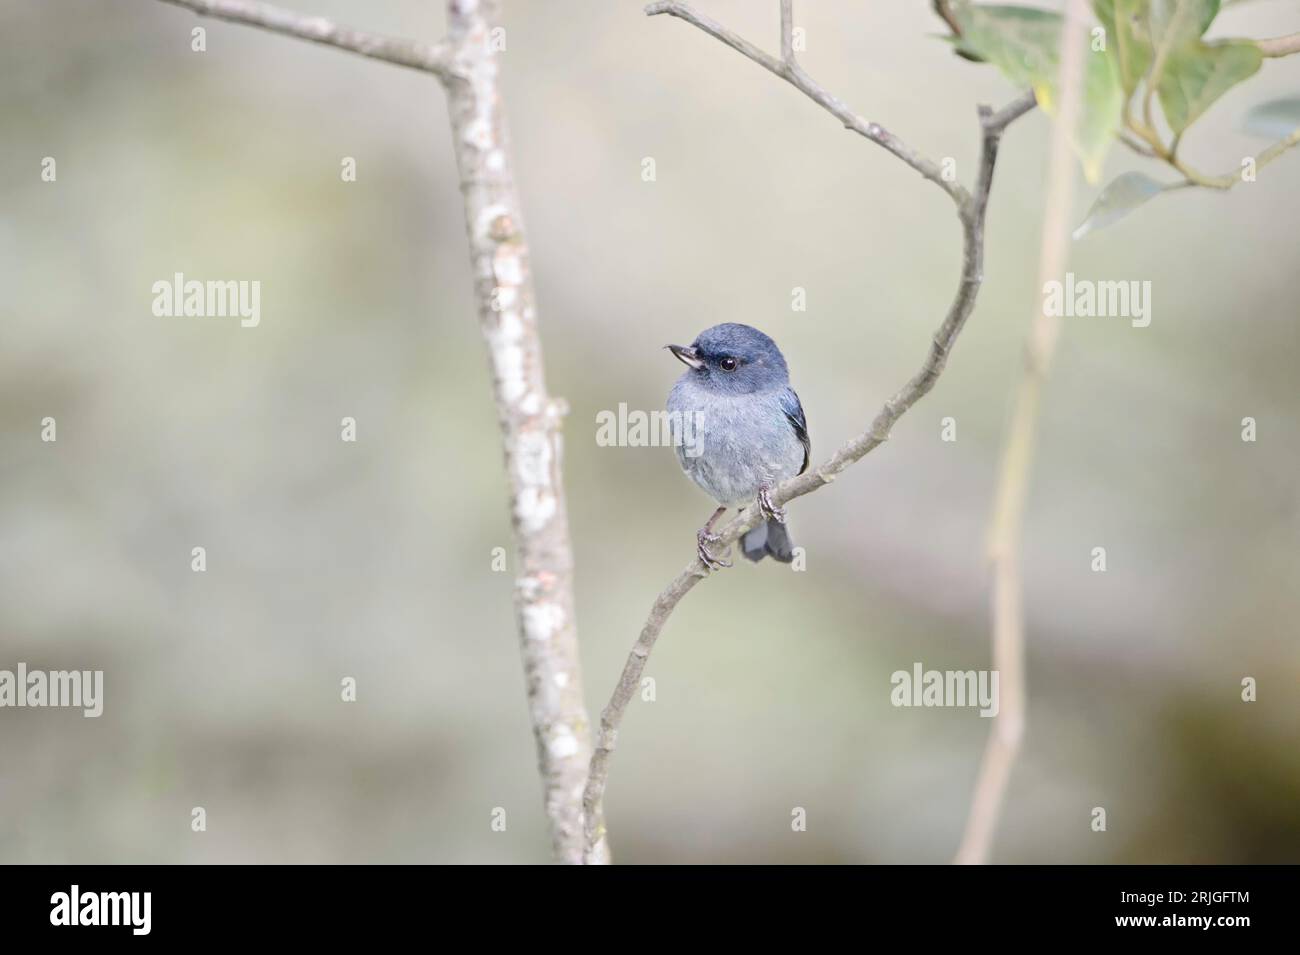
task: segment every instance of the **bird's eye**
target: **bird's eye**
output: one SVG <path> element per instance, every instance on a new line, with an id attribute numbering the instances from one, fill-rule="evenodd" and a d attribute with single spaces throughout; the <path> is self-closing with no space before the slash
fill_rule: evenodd
<path id="1" fill-rule="evenodd" d="M 723 357 L 719 363 L 721 368 L 725 371 L 734 371 L 738 364 L 736 359 L 732 357 Z"/>

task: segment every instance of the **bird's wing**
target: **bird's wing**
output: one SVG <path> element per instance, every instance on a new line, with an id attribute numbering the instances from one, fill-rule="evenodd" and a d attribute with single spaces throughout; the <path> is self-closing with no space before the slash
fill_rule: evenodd
<path id="1" fill-rule="evenodd" d="M 805 415 L 799 399 L 793 389 L 787 386 L 781 394 L 780 399 L 781 407 L 794 430 L 804 449 L 804 461 L 799 473 L 806 471 L 810 460 L 811 445 L 806 423 Z"/>

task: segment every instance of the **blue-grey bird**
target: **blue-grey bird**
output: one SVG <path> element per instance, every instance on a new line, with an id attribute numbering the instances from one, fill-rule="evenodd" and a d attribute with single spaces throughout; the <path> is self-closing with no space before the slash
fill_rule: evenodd
<path id="1" fill-rule="evenodd" d="M 699 559 L 711 568 L 731 565 L 709 553 L 708 545 L 719 540 L 711 529 L 728 507 L 740 507 L 757 499 L 766 521 L 743 536 L 740 546 L 745 557 L 756 562 L 769 554 L 782 563 L 793 560 L 793 547 L 785 522 L 785 510 L 772 505 L 769 492 L 779 483 L 804 471 L 809 464 L 810 442 L 801 401 L 790 386 L 787 364 L 775 341 L 760 331 L 745 324 L 725 323 L 704 330 L 690 346 L 667 346 L 688 368 L 670 392 L 667 405 L 674 431 L 674 443 L 683 470 L 720 505 L 696 536 Z"/>

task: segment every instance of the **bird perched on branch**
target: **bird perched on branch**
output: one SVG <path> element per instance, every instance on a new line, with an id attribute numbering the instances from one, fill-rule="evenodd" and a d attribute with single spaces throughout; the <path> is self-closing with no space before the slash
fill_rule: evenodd
<path id="1" fill-rule="evenodd" d="M 803 472 L 809 464 L 810 442 L 801 402 L 789 384 L 788 368 L 781 352 L 771 337 L 748 325 L 726 322 L 703 331 L 690 346 L 665 346 L 689 368 L 673 386 L 667 405 L 674 431 L 674 443 L 683 471 L 720 505 L 697 535 L 697 556 L 710 568 L 731 566 L 708 549 L 720 539 L 711 530 L 728 507 L 741 507 L 756 499 L 766 521 L 744 535 L 740 546 L 745 557 L 756 562 L 769 554 L 780 562 L 790 562 L 794 555 L 784 509 L 773 505 L 769 494 L 778 483 Z"/>

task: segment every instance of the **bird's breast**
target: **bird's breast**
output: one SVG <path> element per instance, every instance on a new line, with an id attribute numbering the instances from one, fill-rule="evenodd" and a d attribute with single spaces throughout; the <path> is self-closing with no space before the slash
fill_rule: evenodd
<path id="1" fill-rule="evenodd" d="M 668 401 L 678 458 L 684 471 L 720 504 L 741 504 L 753 499 L 760 486 L 776 484 L 798 473 L 803 464 L 803 447 L 781 405 L 778 393 L 761 393 L 735 396 L 715 395 L 689 381 L 677 383 Z"/>

